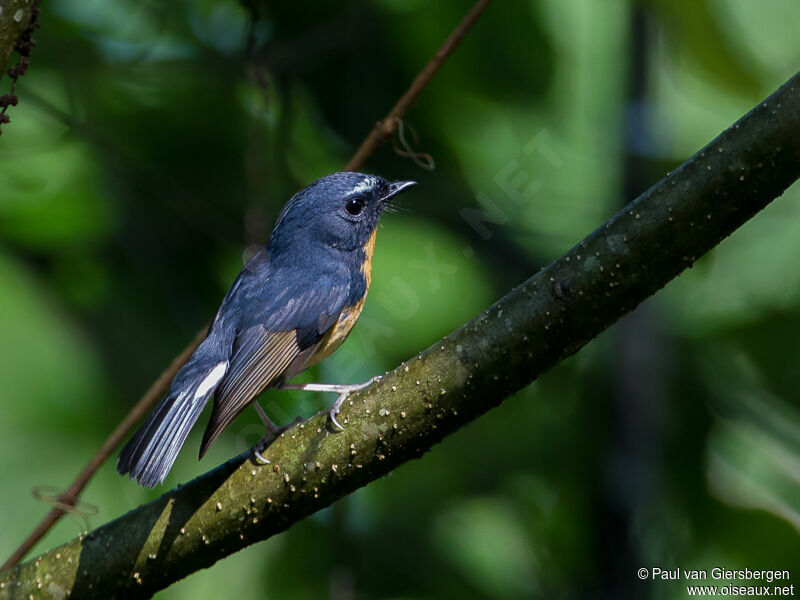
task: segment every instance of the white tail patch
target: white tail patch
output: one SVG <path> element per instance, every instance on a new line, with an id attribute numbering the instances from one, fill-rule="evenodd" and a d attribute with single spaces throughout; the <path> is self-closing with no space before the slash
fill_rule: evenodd
<path id="1" fill-rule="evenodd" d="M 214 368 L 203 380 L 198 387 L 194 397 L 195 400 L 206 395 L 210 391 L 215 388 L 228 369 L 228 362 L 224 361 L 217 364 Z"/>

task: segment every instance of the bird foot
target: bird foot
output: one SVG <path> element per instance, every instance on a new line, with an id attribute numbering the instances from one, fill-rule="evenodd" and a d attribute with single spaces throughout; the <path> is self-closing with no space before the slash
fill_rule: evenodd
<path id="1" fill-rule="evenodd" d="M 334 384 L 318 384 L 314 383 L 300 384 L 289 384 L 282 386 L 282 389 L 291 389 L 322 392 L 335 393 L 339 394 L 336 400 L 330 409 L 329 414 L 331 421 L 338 429 L 343 431 L 344 427 L 338 421 L 337 416 L 344 402 L 351 393 L 365 388 L 381 379 L 381 376 L 375 376 L 366 382 L 359 384 L 344 385 Z"/>
<path id="2" fill-rule="evenodd" d="M 253 453 L 254 457 L 258 463 L 263 465 L 272 464 L 269 460 L 265 458 L 262 454 L 281 434 L 295 425 L 304 421 L 303 417 L 298 417 L 289 424 L 279 427 L 270 422 L 271 426 L 267 426 L 267 433 L 253 448 Z"/>

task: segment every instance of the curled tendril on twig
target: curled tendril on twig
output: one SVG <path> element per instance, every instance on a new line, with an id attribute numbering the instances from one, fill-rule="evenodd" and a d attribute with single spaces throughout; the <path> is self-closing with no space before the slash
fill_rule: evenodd
<path id="1" fill-rule="evenodd" d="M 399 156 L 409 158 L 419 167 L 425 170 L 432 171 L 435 169 L 435 161 L 431 154 L 414 150 L 411 144 L 406 137 L 406 128 L 410 133 L 414 146 L 419 145 L 419 136 L 413 125 L 400 118 L 396 117 L 392 119 L 394 126 L 393 128 L 395 135 L 392 143 L 394 152 Z"/>
<path id="2" fill-rule="evenodd" d="M 71 516 L 78 523 L 84 532 L 89 529 L 89 525 L 88 518 L 99 514 L 99 508 L 95 505 L 85 502 L 80 501 L 67 495 L 60 489 L 54 486 L 43 485 L 34 487 L 32 491 L 34 498 L 43 502 L 62 512 Z"/>

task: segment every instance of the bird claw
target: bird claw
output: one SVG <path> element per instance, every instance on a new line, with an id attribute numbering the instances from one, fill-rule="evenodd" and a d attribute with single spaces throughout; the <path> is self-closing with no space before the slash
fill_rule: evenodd
<path id="1" fill-rule="evenodd" d="M 363 389 L 376 382 L 381 380 L 382 376 L 378 375 L 363 383 L 345 386 L 342 387 L 342 390 L 330 410 L 329 414 L 331 421 L 339 431 L 344 431 L 344 427 L 339 422 L 336 417 L 336 416 L 340 411 L 342 405 L 349 395 L 351 393 Z"/>
<path id="2" fill-rule="evenodd" d="M 297 424 L 304 421 L 302 417 L 298 417 L 288 424 L 280 427 L 275 427 L 274 429 L 268 428 L 267 434 L 252 448 L 254 457 L 258 463 L 263 465 L 272 464 L 269 460 L 264 457 L 261 453 L 265 451 L 271 444 L 275 442 L 280 435 L 287 430 Z"/>
<path id="3" fill-rule="evenodd" d="M 336 400 L 333 404 L 331 408 L 329 413 L 331 421 L 340 431 L 344 431 L 344 427 L 340 424 L 336 417 L 336 416 L 340 411 L 342 405 L 347 398 L 350 393 L 349 389 L 340 393 Z"/>

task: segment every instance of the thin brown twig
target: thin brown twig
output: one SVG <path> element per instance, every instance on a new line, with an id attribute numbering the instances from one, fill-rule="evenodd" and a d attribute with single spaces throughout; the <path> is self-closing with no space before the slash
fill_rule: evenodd
<path id="1" fill-rule="evenodd" d="M 493 0 L 478 0 L 442 45 L 433 57 L 416 77 L 385 118 L 377 122 L 343 170 L 348 171 L 354 171 L 360 168 L 370 155 L 394 133 L 398 123 L 413 106 L 422 92 L 442 65 L 457 47 L 468 32 Z"/>
<path id="2" fill-rule="evenodd" d="M 160 375 L 119 424 L 65 492 L 59 496 L 58 501 L 62 507 L 51 510 L 30 535 L 0 568 L 4 570 L 15 567 L 33 547 L 67 511 L 67 507 L 74 506 L 83 490 L 99 468 L 139 421 L 166 392 L 173 378 L 205 337 L 207 330 L 205 327 Z M 353 171 L 361 167 L 373 152 L 391 136 L 397 123 L 413 105 L 443 63 L 452 53 L 480 16 L 493 0 L 479 0 L 448 37 L 434 56 L 418 75 L 384 120 L 377 123 L 347 164 L 344 170 Z"/>
<path id="3" fill-rule="evenodd" d="M 127 415 L 119 424 L 65 492 L 57 498 L 61 508 L 52 509 L 31 534 L 12 555 L 0 569 L 4 570 L 15 566 L 59 519 L 68 512 L 66 508 L 74 506 L 80 494 L 101 465 L 124 439 L 141 418 L 145 416 L 154 403 L 163 396 L 176 373 L 188 359 L 206 335 L 208 329 L 204 328 L 158 377 Z"/>

